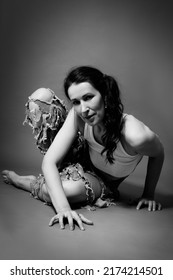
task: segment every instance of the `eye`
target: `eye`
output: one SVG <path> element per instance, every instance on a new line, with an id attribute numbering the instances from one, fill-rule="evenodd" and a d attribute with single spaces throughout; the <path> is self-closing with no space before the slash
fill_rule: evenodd
<path id="1" fill-rule="evenodd" d="M 81 103 L 77 100 L 73 100 L 72 103 L 75 107 L 76 106 L 80 104 Z"/>
<path id="2" fill-rule="evenodd" d="M 87 101 L 92 99 L 93 97 L 93 95 L 88 95 L 84 97 L 84 101 Z"/>

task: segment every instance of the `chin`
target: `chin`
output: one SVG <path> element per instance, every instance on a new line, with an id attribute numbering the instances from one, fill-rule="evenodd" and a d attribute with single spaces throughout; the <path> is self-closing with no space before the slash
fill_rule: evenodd
<path id="1" fill-rule="evenodd" d="M 97 119 L 98 120 L 93 120 L 95 121 L 88 123 L 92 126 L 98 125 L 102 123 L 102 121 Z"/>

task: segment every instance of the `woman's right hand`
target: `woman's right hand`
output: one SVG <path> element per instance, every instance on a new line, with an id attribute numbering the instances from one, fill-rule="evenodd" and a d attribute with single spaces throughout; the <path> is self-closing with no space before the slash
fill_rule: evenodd
<path id="1" fill-rule="evenodd" d="M 50 221 L 49 226 L 53 226 L 54 224 L 59 222 L 60 228 L 60 229 L 64 229 L 65 227 L 64 220 L 65 218 L 68 222 L 70 229 L 70 230 L 74 230 L 74 221 L 79 226 L 80 230 L 85 230 L 83 223 L 90 225 L 93 225 L 93 222 L 84 217 L 82 214 L 79 214 L 75 211 L 71 210 L 67 210 L 65 211 L 60 211 L 59 213 L 52 217 L 52 219 Z"/>

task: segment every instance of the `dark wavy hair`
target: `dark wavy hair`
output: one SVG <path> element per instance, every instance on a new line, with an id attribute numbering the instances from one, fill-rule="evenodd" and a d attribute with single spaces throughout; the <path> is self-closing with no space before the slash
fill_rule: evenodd
<path id="1" fill-rule="evenodd" d="M 68 74 L 64 81 L 64 90 L 67 97 L 69 100 L 68 90 L 72 83 L 78 84 L 83 82 L 87 82 L 91 84 L 96 90 L 100 92 L 105 104 L 105 113 L 104 122 L 106 131 L 102 137 L 104 148 L 102 154 L 106 151 L 106 160 L 113 164 L 114 160 L 113 153 L 117 146 L 117 144 L 120 140 L 123 123 L 122 118 L 124 107 L 121 101 L 120 96 L 120 91 L 117 83 L 115 79 L 111 76 L 105 75 L 99 70 L 95 68 L 88 66 L 79 66 L 81 67 L 72 68 Z"/>

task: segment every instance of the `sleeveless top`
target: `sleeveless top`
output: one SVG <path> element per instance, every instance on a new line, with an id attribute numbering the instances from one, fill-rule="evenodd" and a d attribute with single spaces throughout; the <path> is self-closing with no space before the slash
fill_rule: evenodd
<path id="1" fill-rule="evenodd" d="M 120 141 L 117 143 L 117 147 L 113 154 L 114 159 L 115 159 L 113 163 L 111 164 L 107 161 L 106 160 L 106 155 L 105 151 L 101 156 L 101 153 L 104 147 L 95 140 L 93 132 L 93 126 L 91 126 L 86 123 L 85 122 L 84 133 L 84 137 L 87 141 L 88 142 L 90 158 L 93 165 L 98 169 L 108 174 L 118 178 L 126 177 L 132 173 L 135 169 L 138 164 L 141 160 L 142 159 L 142 155 L 138 154 L 134 155 L 129 155 L 124 149 Z"/>

